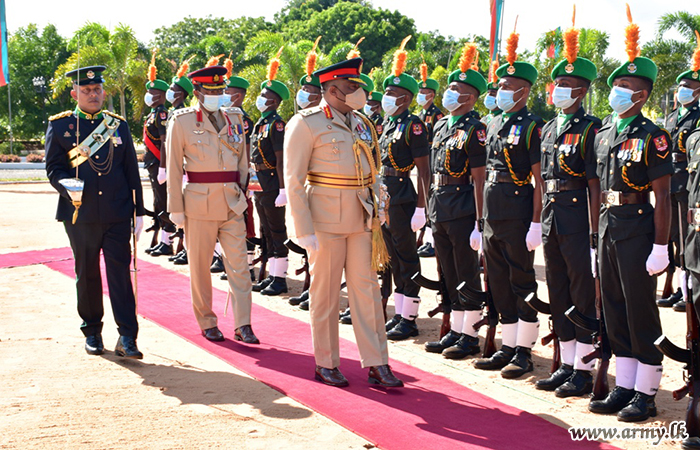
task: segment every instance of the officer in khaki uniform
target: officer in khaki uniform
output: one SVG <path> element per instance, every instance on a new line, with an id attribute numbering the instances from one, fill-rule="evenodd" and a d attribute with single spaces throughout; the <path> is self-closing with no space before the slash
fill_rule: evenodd
<path id="1" fill-rule="evenodd" d="M 379 224 L 373 194 L 376 184 L 376 164 L 370 150 L 377 144 L 370 121 L 354 111 L 363 107 L 365 100 L 359 70 L 363 59 L 353 58 L 317 71 L 322 87 L 324 100 L 318 107 L 307 109 L 294 116 L 288 124 L 284 142 L 285 161 L 284 176 L 289 195 L 290 207 L 299 244 L 308 250 L 311 267 L 310 304 L 311 324 L 316 367 L 315 378 L 328 385 L 341 387 L 349 384 L 338 368 L 340 363 L 338 326 L 339 295 L 343 270 L 347 281 L 349 302 L 353 312 L 353 325 L 363 367 L 369 367 L 369 382 L 385 386 L 398 387 L 404 384 L 393 375 L 388 365 L 387 343 L 377 278 L 372 268 L 373 229 L 380 243 Z"/>
<path id="2" fill-rule="evenodd" d="M 242 112 L 237 108 L 219 109 L 225 104 L 223 93 L 225 86 L 226 67 L 212 66 L 188 74 L 195 87 L 195 95 L 199 102 L 197 106 L 176 111 L 168 125 L 166 143 L 168 159 L 168 209 L 174 222 L 185 229 L 190 269 L 192 299 L 195 316 L 204 336 L 211 341 L 220 341 L 225 338 L 217 326 L 217 317 L 212 308 L 212 288 L 210 271 L 211 257 L 218 237 L 228 263 L 226 267 L 229 285 L 233 300 L 236 332 L 235 339 L 250 343 L 259 343 L 250 326 L 251 302 L 251 284 L 246 257 L 244 212 L 247 208 L 245 192 L 248 170 Z M 183 187 L 183 170 L 188 180 Z"/>

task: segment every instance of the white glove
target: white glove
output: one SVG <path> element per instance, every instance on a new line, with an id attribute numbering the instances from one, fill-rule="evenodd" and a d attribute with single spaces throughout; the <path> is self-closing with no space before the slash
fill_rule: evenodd
<path id="1" fill-rule="evenodd" d="M 185 214 L 183 213 L 170 213 L 170 220 L 179 228 L 184 228 L 185 220 Z"/>
<path id="2" fill-rule="evenodd" d="M 276 199 L 275 200 L 275 206 L 278 207 L 284 207 L 287 203 L 286 190 L 283 188 L 279 188 L 279 193 Z"/>
<path id="3" fill-rule="evenodd" d="M 478 223 L 477 223 L 474 228 L 470 235 L 470 245 L 473 250 L 478 252 L 481 246 L 482 234 L 478 229 Z"/>
<path id="4" fill-rule="evenodd" d="M 140 236 L 143 230 L 144 225 L 142 216 L 137 216 L 135 219 L 135 223 L 134 232 L 137 242 L 140 238 Z"/>
<path id="5" fill-rule="evenodd" d="M 528 251 L 533 251 L 542 244 L 541 223 L 532 222 L 530 226 L 529 230 L 526 236 L 526 243 Z"/>
<path id="6" fill-rule="evenodd" d="M 314 233 L 309 235 L 303 236 L 297 238 L 300 246 L 307 250 L 307 252 L 318 251 L 319 247 L 318 239 Z"/>
<path id="7" fill-rule="evenodd" d="M 426 208 L 416 207 L 413 215 L 411 219 L 411 227 L 413 232 L 416 232 L 422 228 L 426 224 L 425 209 Z"/>
<path id="8" fill-rule="evenodd" d="M 669 263 L 668 249 L 667 245 L 653 244 L 652 250 L 646 262 L 646 268 L 650 276 L 655 275 L 663 271 L 668 267 Z"/>
<path id="9" fill-rule="evenodd" d="M 591 248 L 590 251 L 591 265 L 591 269 L 593 278 L 597 278 L 597 262 L 595 249 Z"/>
<path id="10" fill-rule="evenodd" d="M 159 167 L 158 172 L 157 179 L 158 183 L 162 185 L 163 184 L 166 182 L 167 178 L 166 169 L 162 167 Z"/>

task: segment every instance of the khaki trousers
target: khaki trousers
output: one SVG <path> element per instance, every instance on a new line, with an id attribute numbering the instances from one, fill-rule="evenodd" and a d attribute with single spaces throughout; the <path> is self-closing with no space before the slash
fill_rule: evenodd
<path id="1" fill-rule="evenodd" d="M 361 232 L 347 235 L 316 232 L 320 249 L 309 254 L 311 276 L 310 295 L 310 309 L 313 344 L 316 364 L 326 368 L 336 368 L 340 365 L 339 346 L 339 308 L 341 277 L 345 269 L 349 302 L 352 313 L 352 324 L 360 354 L 362 367 L 367 367 L 388 364 L 388 353 L 383 311 L 376 273 L 371 270 L 371 232 Z"/>
<path id="2" fill-rule="evenodd" d="M 217 237 L 223 250 L 223 259 L 231 292 L 235 326 L 237 328 L 251 323 L 251 283 L 247 260 L 247 252 L 245 242 L 246 230 L 243 215 L 237 215 L 229 211 L 228 220 L 224 221 L 208 220 L 198 220 L 191 217 L 186 217 L 185 227 L 190 275 L 192 302 L 195 316 L 202 331 L 217 326 L 217 317 L 212 308 L 212 285 L 210 268 Z"/>

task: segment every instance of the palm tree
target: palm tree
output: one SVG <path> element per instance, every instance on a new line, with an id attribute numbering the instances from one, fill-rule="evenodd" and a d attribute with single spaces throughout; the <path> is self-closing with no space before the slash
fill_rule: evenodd
<path id="1" fill-rule="evenodd" d="M 657 36 L 661 38 L 666 32 L 674 29 L 680 33 L 687 41 L 692 43 L 696 40 L 694 32 L 697 30 L 700 31 L 700 15 L 696 14 L 692 14 L 685 11 L 681 11 L 673 13 L 667 13 L 661 16 L 658 21 L 658 25 Z"/>

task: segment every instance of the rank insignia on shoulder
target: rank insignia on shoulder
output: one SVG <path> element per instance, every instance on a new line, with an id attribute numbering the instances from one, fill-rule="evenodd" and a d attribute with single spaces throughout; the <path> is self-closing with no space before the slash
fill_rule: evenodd
<path id="1" fill-rule="evenodd" d="M 383 131 L 383 126 L 381 124 L 377 124 L 376 126 L 376 130 L 379 135 L 381 135 Z"/>
<path id="2" fill-rule="evenodd" d="M 162 120 L 166 120 L 167 118 L 167 112 L 161 112 L 160 111 L 159 116 L 161 119 Z"/>
<path id="3" fill-rule="evenodd" d="M 654 143 L 659 153 L 665 151 L 668 147 L 668 143 L 666 139 L 665 134 L 654 139 Z"/>
<path id="4" fill-rule="evenodd" d="M 281 122 L 276 122 L 276 129 L 279 133 L 280 132 L 284 131 L 284 124 Z"/>
<path id="5" fill-rule="evenodd" d="M 477 130 L 477 137 L 480 142 L 484 142 L 486 139 L 486 131 L 484 130 Z"/>
<path id="6" fill-rule="evenodd" d="M 72 137 L 71 136 L 70 132 L 68 131 L 66 131 L 63 136 L 63 137 L 68 138 Z"/>
<path id="7" fill-rule="evenodd" d="M 413 134 L 417 136 L 421 135 L 423 132 L 423 128 L 421 124 L 417 123 L 415 124 L 413 124 L 412 129 Z"/>

